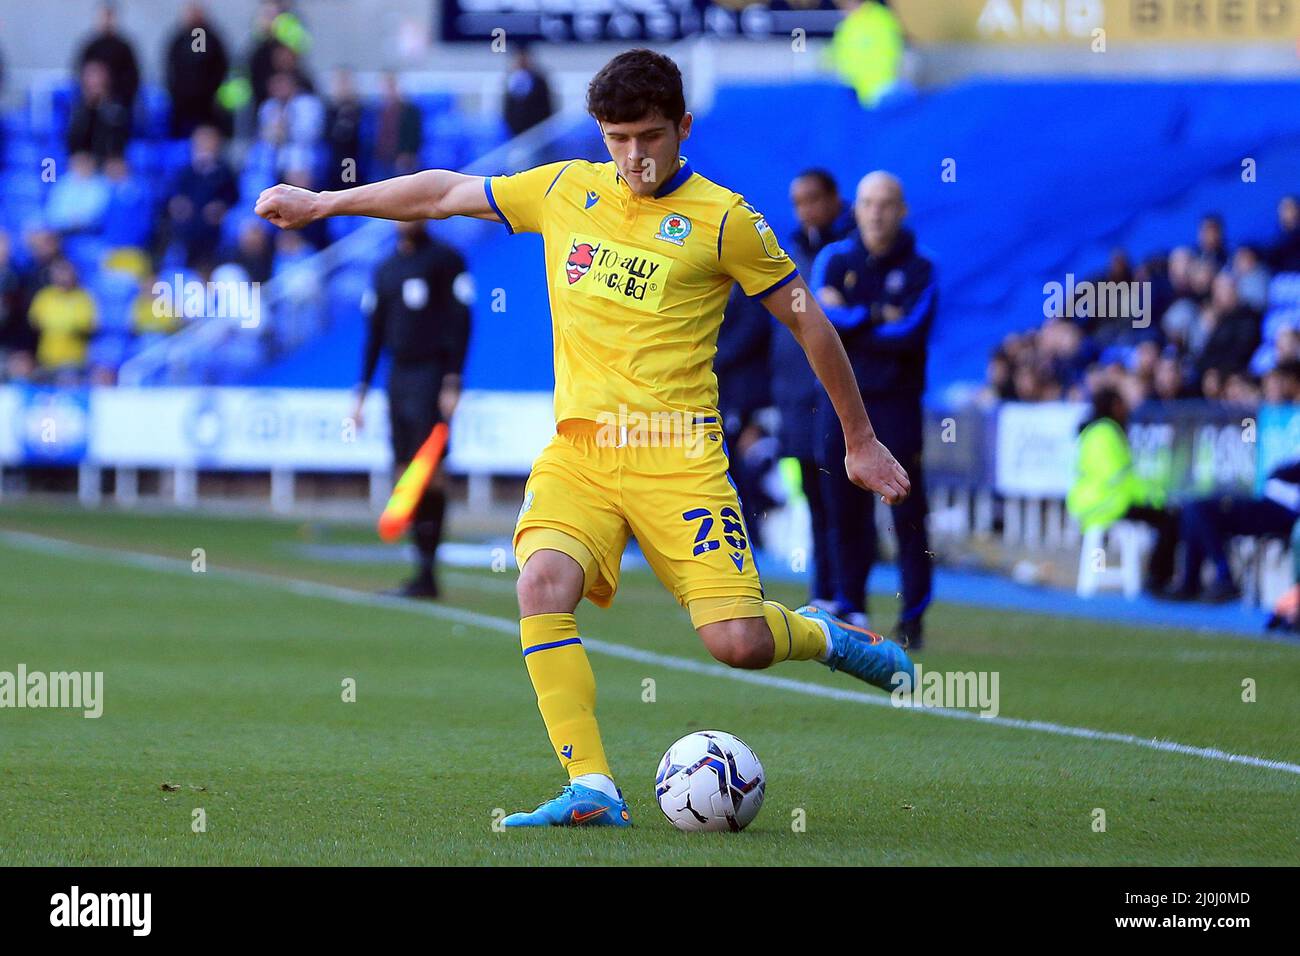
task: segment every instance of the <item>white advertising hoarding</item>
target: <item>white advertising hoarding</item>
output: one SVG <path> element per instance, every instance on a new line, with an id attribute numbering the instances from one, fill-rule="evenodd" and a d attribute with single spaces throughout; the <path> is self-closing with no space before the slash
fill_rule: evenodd
<path id="1" fill-rule="evenodd" d="M 1089 408 L 1086 403 L 1046 402 L 1042 403 L 1003 403 L 998 410 L 996 464 L 996 489 L 1001 494 L 1014 497 L 1043 498 L 1064 498 L 1074 478 L 1078 428 Z"/>
<path id="2" fill-rule="evenodd" d="M 382 390 L 370 393 L 363 411 L 363 428 L 352 424 L 353 394 L 346 389 L 268 389 L 229 387 L 94 388 L 87 390 L 25 392 L 21 387 L 0 387 L 0 464 L 35 463 L 44 447 L 30 432 L 40 424 L 60 433 L 69 432 L 69 414 L 53 415 L 50 397 L 65 394 L 83 408 L 81 441 L 69 449 L 61 442 L 59 463 L 82 461 L 106 467 L 364 472 L 391 467 L 387 400 Z M 554 433 L 553 400 L 551 393 L 466 391 L 462 397 L 453 421 L 447 467 L 452 473 L 527 474 L 536 456 Z"/>

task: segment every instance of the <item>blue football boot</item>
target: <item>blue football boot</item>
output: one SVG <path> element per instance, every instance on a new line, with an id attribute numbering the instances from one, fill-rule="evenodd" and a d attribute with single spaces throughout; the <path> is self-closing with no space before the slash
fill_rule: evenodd
<path id="1" fill-rule="evenodd" d="M 794 612 L 821 625 L 827 632 L 830 643 L 830 655 L 824 663 L 832 670 L 842 670 L 881 689 L 892 691 L 900 684 L 893 677 L 900 672 L 907 674 L 909 689 L 915 685 L 915 672 L 913 662 L 899 645 L 870 630 L 849 624 L 816 607 L 804 606 Z"/>
<path id="2" fill-rule="evenodd" d="M 565 786 L 557 797 L 545 802 L 532 812 L 521 812 L 508 815 L 501 821 L 504 827 L 550 826 L 604 826 L 627 827 L 632 825 L 627 805 L 619 790 L 619 799 L 615 800 L 598 790 L 579 784 L 570 784 Z"/>

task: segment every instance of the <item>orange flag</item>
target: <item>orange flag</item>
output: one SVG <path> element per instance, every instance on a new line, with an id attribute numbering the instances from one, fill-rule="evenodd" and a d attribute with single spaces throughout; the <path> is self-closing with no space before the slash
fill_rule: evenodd
<path id="1" fill-rule="evenodd" d="M 398 481 L 378 523 L 378 533 L 384 542 L 396 541 L 409 527 L 415 510 L 430 480 L 436 471 L 445 449 L 448 437 L 448 425 L 440 421 L 434 428 Z"/>

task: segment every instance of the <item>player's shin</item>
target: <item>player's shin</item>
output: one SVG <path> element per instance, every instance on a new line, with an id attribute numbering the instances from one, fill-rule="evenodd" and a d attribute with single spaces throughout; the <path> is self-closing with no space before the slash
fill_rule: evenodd
<path id="1" fill-rule="evenodd" d="M 817 623 L 801 616 L 777 602 L 763 601 L 764 616 L 772 633 L 775 644 L 774 663 L 790 660 L 804 660 L 825 659 L 828 650 L 826 634 Z"/>
<path id="2" fill-rule="evenodd" d="M 521 621 L 521 642 L 524 658 L 548 734 L 557 755 L 572 780 L 582 775 L 597 774 L 612 778 L 602 745 L 595 716 L 596 690 L 594 675 L 578 634 L 575 616 L 571 613 L 548 613 L 524 617 Z"/>

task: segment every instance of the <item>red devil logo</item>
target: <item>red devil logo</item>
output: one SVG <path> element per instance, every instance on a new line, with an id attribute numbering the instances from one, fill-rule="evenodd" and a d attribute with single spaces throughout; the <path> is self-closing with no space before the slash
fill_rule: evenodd
<path id="1" fill-rule="evenodd" d="M 594 246 L 588 243 L 582 243 L 574 242 L 566 263 L 566 277 L 571 286 L 589 271 L 593 263 L 595 255 L 599 249 L 598 245 Z"/>

